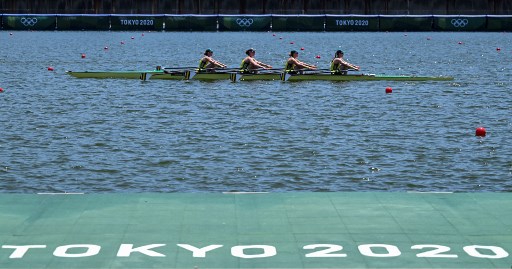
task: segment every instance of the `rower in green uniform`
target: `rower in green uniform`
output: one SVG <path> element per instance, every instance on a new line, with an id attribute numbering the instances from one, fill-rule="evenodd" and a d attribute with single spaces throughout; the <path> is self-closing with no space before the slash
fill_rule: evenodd
<path id="1" fill-rule="evenodd" d="M 298 58 L 298 52 L 294 50 L 292 50 L 289 55 L 290 56 L 288 60 L 286 61 L 285 70 L 286 73 L 293 74 L 302 73 L 305 69 L 316 70 L 317 67 L 314 65 L 299 61 Z"/>
<path id="2" fill-rule="evenodd" d="M 224 64 L 212 58 L 213 52 L 211 49 L 207 49 L 204 54 L 204 56 L 200 59 L 199 64 L 198 71 L 201 72 L 215 72 L 215 68 L 224 68 L 228 67 Z"/>
<path id="3" fill-rule="evenodd" d="M 271 69 L 272 67 L 273 66 L 258 61 L 254 58 L 255 54 L 255 50 L 251 48 L 246 51 L 247 56 L 242 60 L 240 67 L 240 72 L 246 74 L 250 73 L 255 74 L 257 73 L 257 70 L 261 68 L 266 69 Z"/>
<path id="4" fill-rule="evenodd" d="M 340 50 L 337 50 L 334 57 L 331 62 L 330 69 L 331 73 L 335 75 L 345 75 L 349 72 L 346 71 L 350 69 L 359 70 L 360 68 L 361 67 L 352 64 L 344 60 L 343 57 L 344 53 Z"/>

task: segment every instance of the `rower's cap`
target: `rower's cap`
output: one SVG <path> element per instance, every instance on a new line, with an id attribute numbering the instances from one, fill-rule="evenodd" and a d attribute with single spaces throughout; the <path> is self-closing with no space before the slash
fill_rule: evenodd
<path id="1" fill-rule="evenodd" d="M 251 48 L 247 50 L 246 53 L 248 55 L 250 54 L 248 53 L 255 52 L 255 49 Z"/>
<path id="2" fill-rule="evenodd" d="M 344 54 L 345 53 L 341 50 L 337 50 L 336 53 L 336 55 L 340 54 Z"/>
<path id="3" fill-rule="evenodd" d="M 210 49 L 207 49 L 204 54 L 205 55 L 206 55 L 211 52 L 212 53 L 214 52 Z"/>
<path id="4" fill-rule="evenodd" d="M 298 52 L 294 50 L 292 50 L 289 55 L 292 56 L 297 53 L 298 55 Z"/>

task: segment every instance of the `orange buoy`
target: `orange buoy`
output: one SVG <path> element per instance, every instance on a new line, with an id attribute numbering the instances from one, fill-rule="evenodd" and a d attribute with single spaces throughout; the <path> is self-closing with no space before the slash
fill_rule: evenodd
<path id="1" fill-rule="evenodd" d="M 46 69 L 49 71 L 54 71 L 54 68 L 50 66 Z"/>
<path id="2" fill-rule="evenodd" d="M 478 127 L 476 130 L 475 135 L 481 137 L 485 137 L 486 135 L 486 129 L 483 127 Z"/>
<path id="3" fill-rule="evenodd" d="M 82 53 L 81 56 L 82 59 L 86 58 L 86 54 L 84 53 Z"/>
<path id="4" fill-rule="evenodd" d="M 390 87 L 386 87 L 385 90 L 385 92 L 389 94 L 390 93 L 392 93 L 392 88 Z"/>

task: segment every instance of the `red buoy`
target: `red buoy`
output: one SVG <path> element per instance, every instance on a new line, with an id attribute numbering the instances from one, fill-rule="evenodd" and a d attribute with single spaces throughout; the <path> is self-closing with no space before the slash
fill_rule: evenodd
<path id="1" fill-rule="evenodd" d="M 499 48 L 496 48 L 497 51 L 501 51 L 501 48 L 497 47 Z"/>
<path id="2" fill-rule="evenodd" d="M 392 93 L 392 88 L 390 87 L 386 87 L 385 90 L 385 92 L 389 94 Z"/>
<path id="3" fill-rule="evenodd" d="M 0 87 L 0 93 L 4 92 L 3 91 L 2 87 L 1 89 Z"/>
<path id="4" fill-rule="evenodd" d="M 464 43 L 459 41 L 458 44 L 460 45 Z"/>
<path id="5" fill-rule="evenodd" d="M 86 54 L 84 53 L 82 53 L 81 56 L 82 59 L 86 58 Z"/>
<path id="6" fill-rule="evenodd" d="M 46 69 L 49 71 L 54 71 L 54 68 L 50 66 Z"/>
<path id="7" fill-rule="evenodd" d="M 304 47 L 302 47 L 299 49 L 303 51 L 304 49 Z"/>
<path id="8" fill-rule="evenodd" d="M 476 130 L 475 135 L 481 137 L 485 137 L 486 135 L 486 129 L 483 127 L 478 127 Z"/>
<path id="9" fill-rule="evenodd" d="M 316 57 L 314 58 L 320 59 L 322 57 L 320 55 L 316 55 Z"/>
<path id="10" fill-rule="evenodd" d="M 132 36 L 131 38 L 132 40 L 136 38 Z"/>
<path id="11" fill-rule="evenodd" d="M 290 42 L 290 44 L 294 44 L 294 42 Z"/>

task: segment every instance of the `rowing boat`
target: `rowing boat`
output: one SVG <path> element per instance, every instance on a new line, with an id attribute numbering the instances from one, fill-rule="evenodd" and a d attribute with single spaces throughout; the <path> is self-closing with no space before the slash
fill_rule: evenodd
<path id="1" fill-rule="evenodd" d="M 171 80 L 208 80 L 212 81 L 219 80 L 229 80 L 234 81 L 239 80 L 243 81 L 266 80 L 297 81 L 310 81 L 314 80 L 333 81 L 425 81 L 446 81 L 453 80 L 453 77 L 441 76 L 420 76 L 392 75 L 361 74 L 333 75 L 329 73 L 323 73 L 313 72 L 305 74 L 295 74 L 291 75 L 280 72 L 268 73 L 263 72 L 256 74 L 242 74 L 234 72 L 202 73 L 197 73 L 188 70 L 184 71 L 165 72 L 162 70 L 149 70 L 147 71 L 88 71 L 80 72 L 68 71 L 65 73 L 77 78 L 95 78 L 102 79 L 106 78 L 123 79 L 139 79 L 146 80 L 150 79 Z"/>

